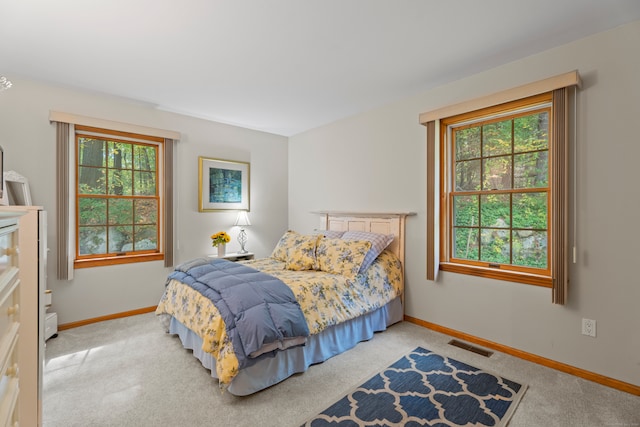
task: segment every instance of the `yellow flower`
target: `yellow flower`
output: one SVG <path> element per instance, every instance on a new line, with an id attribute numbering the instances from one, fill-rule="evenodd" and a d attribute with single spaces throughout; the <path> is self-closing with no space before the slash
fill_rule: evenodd
<path id="1" fill-rule="evenodd" d="M 219 245 L 229 243 L 231 239 L 229 235 L 225 232 L 224 231 L 220 231 L 211 235 L 210 237 L 212 240 L 212 245 L 213 247 L 217 247 Z"/>

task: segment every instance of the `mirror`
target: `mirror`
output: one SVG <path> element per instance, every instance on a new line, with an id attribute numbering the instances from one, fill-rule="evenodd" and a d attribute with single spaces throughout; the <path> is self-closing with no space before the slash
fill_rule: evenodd
<path id="1" fill-rule="evenodd" d="M 2 196 L 2 205 L 12 205 L 31 206 L 32 204 L 28 180 L 23 176 L 14 171 L 8 171 L 3 173 L 4 187 L 4 193 Z"/>

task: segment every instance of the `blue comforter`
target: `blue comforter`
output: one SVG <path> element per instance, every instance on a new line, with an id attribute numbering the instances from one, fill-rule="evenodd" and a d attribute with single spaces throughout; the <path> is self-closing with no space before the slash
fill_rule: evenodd
<path id="1" fill-rule="evenodd" d="M 302 342 L 310 333 L 299 304 L 290 288 L 279 279 L 244 265 L 222 259 L 197 259 L 180 265 L 169 276 L 168 280 L 176 279 L 186 284 L 211 300 L 220 313 L 225 323 L 228 335 L 232 341 L 238 360 L 240 369 L 247 366 L 257 357 L 264 354 L 275 354 L 276 349 L 282 349 Z"/>

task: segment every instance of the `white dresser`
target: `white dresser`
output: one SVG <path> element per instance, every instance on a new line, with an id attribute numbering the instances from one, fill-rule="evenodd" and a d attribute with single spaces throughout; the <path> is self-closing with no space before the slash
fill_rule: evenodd
<path id="1" fill-rule="evenodd" d="M 20 215 L 15 212 L 9 213 L 0 211 L 0 366 L 0 426 L 17 426 L 19 422 L 19 413 L 18 400 L 20 392 L 20 368 L 18 358 L 20 319 L 20 288 L 21 284 L 18 265 L 19 244 L 18 235 L 18 223 Z"/>
<path id="2" fill-rule="evenodd" d="M 34 427 L 42 425 L 42 397 L 45 343 L 45 324 L 46 318 L 45 303 L 47 258 L 47 214 L 41 206 L 1 206 L 0 215 L 20 215 L 18 222 L 19 229 L 16 244 L 19 249 L 19 259 L 14 259 L 15 265 L 19 270 L 20 328 L 18 347 L 18 363 L 20 367 L 20 396 L 18 407 L 20 426 Z M 0 419 L 0 427 L 4 426 Z"/>

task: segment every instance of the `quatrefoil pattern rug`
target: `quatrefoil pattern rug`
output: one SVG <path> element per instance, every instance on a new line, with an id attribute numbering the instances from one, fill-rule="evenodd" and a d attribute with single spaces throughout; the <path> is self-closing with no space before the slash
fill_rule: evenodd
<path id="1" fill-rule="evenodd" d="M 327 426 L 345 427 L 357 426 L 505 426 L 525 391 L 526 386 L 419 347 L 373 377 L 318 415 L 303 424 L 311 427 Z"/>

